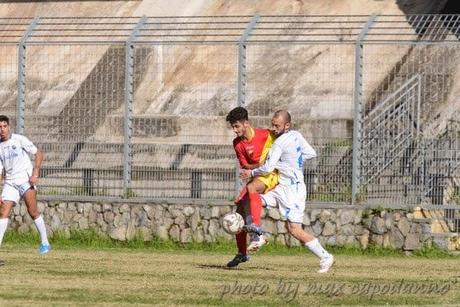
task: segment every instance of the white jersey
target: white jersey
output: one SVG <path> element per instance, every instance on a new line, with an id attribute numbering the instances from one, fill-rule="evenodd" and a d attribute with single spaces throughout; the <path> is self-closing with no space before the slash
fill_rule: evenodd
<path id="1" fill-rule="evenodd" d="M 7 182 L 24 177 L 24 174 L 31 175 L 33 167 L 29 155 L 30 154 L 34 155 L 37 151 L 37 147 L 26 137 L 18 134 L 12 134 L 10 138 L 6 141 L 0 141 L 0 170 L 5 170 L 5 181 Z"/>
<path id="2" fill-rule="evenodd" d="M 284 133 L 276 139 L 271 148 L 265 161 L 264 165 L 252 170 L 252 176 L 257 176 L 263 174 L 272 172 L 276 168 L 279 173 L 279 185 L 292 185 L 300 182 L 304 183 L 303 166 L 305 160 L 311 159 L 317 156 L 315 151 L 307 142 L 301 134 L 297 131 L 290 130 Z"/>

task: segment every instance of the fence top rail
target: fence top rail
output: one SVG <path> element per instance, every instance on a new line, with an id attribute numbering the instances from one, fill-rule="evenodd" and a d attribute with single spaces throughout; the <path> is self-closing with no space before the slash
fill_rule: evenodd
<path id="1" fill-rule="evenodd" d="M 246 43 L 263 43 L 314 42 L 347 43 L 355 41 L 368 19 L 369 15 L 261 15 L 248 39 Z M 253 15 L 236 15 L 232 16 L 145 16 L 145 23 L 133 42 L 158 44 L 165 43 L 238 43 Z M 28 44 L 54 43 L 103 43 L 124 42 L 128 39 L 134 28 L 142 17 L 40 17 L 40 21 L 29 36 Z M 460 14 L 440 14 L 432 15 L 377 15 L 362 43 L 411 43 L 460 42 Z M 0 42 L 19 42 L 34 18 L 0 18 Z"/>

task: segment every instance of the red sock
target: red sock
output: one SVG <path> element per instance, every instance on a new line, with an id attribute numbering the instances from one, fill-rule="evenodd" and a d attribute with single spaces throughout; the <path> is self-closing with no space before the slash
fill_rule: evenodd
<path id="1" fill-rule="evenodd" d="M 257 193 L 249 193 L 250 211 L 252 218 L 252 222 L 256 225 L 260 226 L 261 224 L 261 216 L 262 204 L 262 200 L 259 194 Z"/>
<path id="2" fill-rule="evenodd" d="M 247 233 L 244 231 L 242 231 L 235 235 L 238 249 L 238 253 L 245 255 L 247 254 Z"/>

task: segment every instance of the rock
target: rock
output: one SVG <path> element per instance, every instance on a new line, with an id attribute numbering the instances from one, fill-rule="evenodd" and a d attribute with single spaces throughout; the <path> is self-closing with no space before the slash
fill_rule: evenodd
<path id="1" fill-rule="evenodd" d="M 418 248 L 420 244 L 420 233 L 411 233 L 407 234 L 404 246 L 404 250 L 414 250 Z"/>
<path id="2" fill-rule="evenodd" d="M 420 224 L 414 223 L 411 227 L 409 233 L 420 233 L 418 234 L 422 233 L 422 226 Z"/>
<path id="3" fill-rule="evenodd" d="M 97 213 L 98 213 L 102 212 L 102 208 L 101 204 L 93 204 L 93 211 Z"/>
<path id="4" fill-rule="evenodd" d="M 169 239 L 169 235 L 168 228 L 163 225 L 159 225 L 157 229 L 155 233 L 154 233 L 159 239 L 163 240 L 167 240 Z"/>
<path id="5" fill-rule="evenodd" d="M 276 235 L 275 242 L 278 244 L 282 245 L 286 245 L 285 236 L 283 235 L 278 235 L 277 237 Z"/>
<path id="6" fill-rule="evenodd" d="M 145 212 L 147 216 L 150 220 L 154 220 L 155 216 L 155 212 L 154 208 L 150 205 L 143 205 L 143 209 Z M 158 207 L 162 208 L 159 206 L 158 206 Z"/>
<path id="7" fill-rule="evenodd" d="M 288 237 L 286 241 L 287 241 L 287 245 L 290 247 L 294 247 L 301 246 L 301 245 L 300 241 L 294 238 L 293 236 L 289 235 L 288 236 Z"/>
<path id="8" fill-rule="evenodd" d="M 164 218 L 161 224 L 164 226 L 168 229 L 169 229 L 174 222 L 173 219 L 169 218 Z"/>
<path id="9" fill-rule="evenodd" d="M 78 226 L 80 230 L 84 230 L 89 228 L 88 221 L 86 217 L 82 217 L 78 222 Z"/>
<path id="10" fill-rule="evenodd" d="M 383 235 L 380 235 L 372 234 L 371 238 L 372 242 L 373 242 L 378 246 L 382 246 L 383 244 Z"/>
<path id="11" fill-rule="evenodd" d="M 324 224 L 327 221 L 331 218 L 332 213 L 328 210 L 325 210 L 321 211 L 321 212 L 319 216 L 319 221 Z"/>
<path id="12" fill-rule="evenodd" d="M 135 225 L 137 228 L 144 227 L 148 224 L 148 220 L 147 215 L 144 210 L 140 210 L 134 215 L 133 216 L 135 220 Z"/>
<path id="13" fill-rule="evenodd" d="M 385 233 L 383 236 L 383 243 L 382 243 L 384 248 L 388 248 L 391 247 L 390 240 L 390 235 L 389 233 Z"/>
<path id="14" fill-rule="evenodd" d="M 102 210 L 105 212 L 110 211 L 110 212 L 114 211 L 112 209 L 112 205 L 110 204 L 104 203 L 102 206 Z"/>
<path id="15" fill-rule="evenodd" d="M 409 221 L 410 221 L 414 219 L 414 214 L 412 213 L 407 213 L 407 215 L 406 216 Z"/>
<path id="16" fill-rule="evenodd" d="M 366 228 L 364 231 L 364 234 L 359 237 L 359 242 L 362 248 L 365 249 L 367 248 L 369 241 L 369 232 Z"/>
<path id="17" fill-rule="evenodd" d="M 354 210 L 343 210 L 341 213 L 339 218 L 341 226 L 342 225 L 344 225 L 352 223 L 354 219 Z"/>
<path id="18" fill-rule="evenodd" d="M 221 227 L 218 220 L 216 219 L 211 219 L 209 222 L 208 232 L 211 236 L 213 239 L 217 237 L 218 233 L 218 231 Z"/>
<path id="19" fill-rule="evenodd" d="M 110 223 L 114 222 L 114 213 L 109 211 L 105 211 L 103 215 L 104 215 L 104 219 L 108 224 L 112 224 Z"/>
<path id="20" fill-rule="evenodd" d="M 188 243 L 192 242 L 192 232 L 190 228 L 184 228 L 186 229 L 181 230 L 180 237 L 180 242 L 183 243 Z"/>
<path id="21" fill-rule="evenodd" d="M 188 221 L 188 224 L 191 228 L 193 232 L 197 230 L 197 228 L 200 224 L 200 218 L 199 211 L 195 211 L 191 216 Z"/>
<path id="22" fill-rule="evenodd" d="M 23 203 L 20 207 L 19 205 L 14 206 L 19 208 L 19 215 L 24 216 L 26 214 L 28 214 L 27 210 L 27 206 L 24 204 Z"/>
<path id="23" fill-rule="evenodd" d="M 311 223 L 310 224 L 310 219 L 308 215 L 309 214 L 304 214 L 303 220 L 302 224 L 305 226 L 309 226 Z"/>
<path id="24" fill-rule="evenodd" d="M 312 222 L 316 221 L 321 213 L 321 210 L 319 209 L 312 209 L 310 213 L 310 221 Z"/>
<path id="25" fill-rule="evenodd" d="M 17 232 L 21 234 L 24 234 L 30 232 L 30 229 L 28 225 L 26 224 L 19 224 L 21 225 L 17 228 Z"/>
<path id="26" fill-rule="evenodd" d="M 177 225 L 173 225 L 169 231 L 169 233 L 170 239 L 176 242 L 179 242 L 180 240 L 180 227 Z"/>
<path id="27" fill-rule="evenodd" d="M 233 211 L 231 206 L 220 206 L 220 216 L 223 216 Z"/>
<path id="28" fill-rule="evenodd" d="M 95 211 L 91 211 L 88 216 L 88 222 L 91 223 L 95 223 L 97 218 L 97 212 Z"/>
<path id="29" fill-rule="evenodd" d="M 122 225 L 122 226 L 114 228 L 109 234 L 109 236 L 113 239 L 121 241 L 125 241 L 126 239 L 126 233 L 127 227 L 126 225 Z"/>
<path id="30" fill-rule="evenodd" d="M 427 223 L 424 223 L 421 225 L 422 229 L 422 233 L 425 234 L 431 234 L 432 230 L 431 225 Z"/>
<path id="31" fill-rule="evenodd" d="M 341 230 L 341 233 L 346 236 L 351 236 L 355 234 L 355 232 L 352 225 L 351 224 L 347 224 L 343 226 Z M 358 233 L 358 235 L 362 234 L 362 226 L 361 228 L 361 233 Z M 355 226 L 355 230 L 357 227 L 359 230 L 359 227 Z"/>
<path id="32" fill-rule="evenodd" d="M 265 219 L 262 222 L 262 229 L 267 232 L 271 234 L 277 234 L 277 226 L 275 222 L 271 220 Z"/>
<path id="33" fill-rule="evenodd" d="M 362 219 L 363 211 L 362 209 L 357 209 L 359 210 L 356 210 L 354 215 L 353 218 L 353 224 L 358 225 L 356 224 L 360 224 Z"/>
<path id="34" fill-rule="evenodd" d="M 385 224 L 384 220 L 381 217 L 375 216 L 372 219 L 371 226 L 370 228 L 373 233 L 378 234 L 383 234 L 386 230 Z"/>
<path id="35" fill-rule="evenodd" d="M 283 234 L 288 233 L 287 226 L 286 228 L 286 223 L 282 221 L 277 221 L 276 223 L 277 233 L 279 234 Z"/>
<path id="36" fill-rule="evenodd" d="M 202 219 L 209 220 L 211 217 L 211 209 L 208 207 L 202 206 L 204 207 L 200 208 L 200 214 L 202 218 Z"/>
<path id="37" fill-rule="evenodd" d="M 197 228 L 195 232 L 194 230 L 192 233 L 192 238 L 194 242 L 200 243 L 204 242 L 204 236 L 203 229 L 201 226 Z"/>
<path id="38" fill-rule="evenodd" d="M 84 212 L 84 204 L 82 203 L 77 203 L 77 212 L 81 214 Z"/>
<path id="39" fill-rule="evenodd" d="M 220 210 L 219 206 L 213 206 L 211 209 L 211 218 L 219 218 L 220 216 Z"/>
<path id="40" fill-rule="evenodd" d="M 396 227 L 394 226 L 390 228 L 390 236 L 389 240 L 390 242 L 390 246 L 395 249 L 400 249 L 403 247 L 405 240 L 403 235 L 399 229 Z"/>
<path id="41" fill-rule="evenodd" d="M 333 236 L 331 235 L 335 234 L 335 228 L 336 230 L 335 224 L 329 221 L 327 221 L 324 225 L 322 233 L 323 236 Z"/>
<path id="42" fill-rule="evenodd" d="M 387 214 L 385 218 L 385 225 L 386 229 L 390 229 L 393 225 L 393 219 L 391 214 Z"/>
<path id="43" fill-rule="evenodd" d="M 183 210 L 183 215 L 186 217 L 190 217 L 193 213 L 194 215 L 195 209 L 189 206 L 186 206 Z"/>
<path id="44" fill-rule="evenodd" d="M 395 212 L 394 214 L 393 212 L 393 217 L 394 221 L 398 222 L 401 218 L 401 213 L 397 212 Z"/>
<path id="45" fill-rule="evenodd" d="M 402 217 L 398 222 L 398 227 L 404 237 L 409 233 L 410 227 L 408 220 L 404 217 Z"/>
<path id="46" fill-rule="evenodd" d="M 337 244 L 336 236 L 331 236 L 329 237 L 328 237 L 326 242 L 326 246 L 336 246 Z"/>
<path id="47" fill-rule="evenodd" d="M 337 246 L 341 246 L 345 245 L 346 239 L 347 238 L 343 235 L 337 235 L 336 240 L 336 244 Z"/>
<path id="48" fill-rule="evenodd" d="M 42 213 L 46 210 L 44 209 L 48 206 L 43 202 L 38 202 L 37 205 L 39 212 L 43 212 Z"/>
<path id="49" fill-rule="evenodd" d="M 312 227 L 313 232 L 314 236 L 318 236 L 322 232 L 322 228 L 321 224 L 319 220 L 318 219 Z"/>
<path id="50" fill-rule="evenodd" d="M 59 230 L 61 225 L 61 222 L 58 216 L 56 215 L 54 215 L 51 220 L 50 222 L 50 226 L 53 231 Z"/>
<path id="51" fill-rule="evenodd" d="M 127 204 L 122 204 L 119 208 L 119 212 L 121 213 L 130 212 L 131 210 L 130 211 L 130 206 Z"/>
<path id="52" fill-rule="evenodd" d="M 91 203 L 84 203 L 83 206 L 83 212 L 84 216 L 88 216 L 90 212 L 94 211 L 93 210 L 93 204 Z"/>
<path id="53" fill-rule="evenodd" d="M 275 220 L 279 220 L 280 218 L 280 214 L 278 209 L 273 208 L 269 208 L 268 211 L 268 216 L 273 219 Z"/>
<path id="54" fill-rule="evenodd" d="M 138 230 L 139 233 L 142 237 L 144 241 L 144 242 L 151 241 L 152 241 L 153 237 L 152 233 L 150 229 L 146 227 L 140 227 Z"/>
<path id="55" fill-rule="evenodd" d="M 185 224 L 186 220 L 184 215 L 181 214 L 179 215 L 175 218 L 174 222 L 177 226 L 178 224 L 180 228 L 183 229 L 185 228 Z"/>

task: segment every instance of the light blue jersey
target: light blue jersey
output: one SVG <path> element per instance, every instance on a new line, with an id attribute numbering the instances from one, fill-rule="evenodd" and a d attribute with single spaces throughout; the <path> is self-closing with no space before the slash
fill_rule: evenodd
<path id="1" fill-rule="evenodd" d="M 290 130 L 284 133 L 276 139 L 271 148 L 265 161 L 264 165 L 252 170 L 252 177 L 272 172 L 276 168 L 279 173 L 279 185 L 292 185 L 300 182 L 304 183 L 303 166 L 305 161 L 317 157 L 316 151 L 312 148 L 301 134 L 297 131 Z"/>

